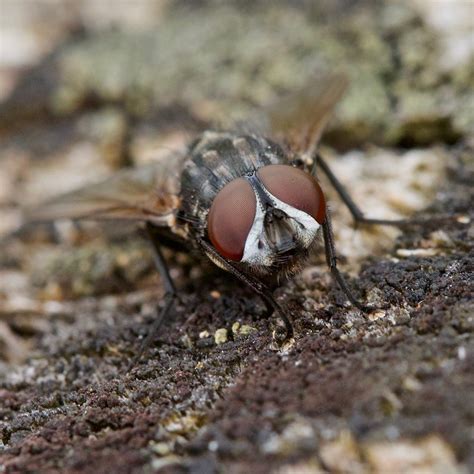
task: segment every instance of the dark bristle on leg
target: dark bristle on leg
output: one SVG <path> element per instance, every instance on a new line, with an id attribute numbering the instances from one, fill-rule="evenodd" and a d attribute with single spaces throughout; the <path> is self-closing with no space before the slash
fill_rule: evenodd
<path id="1" fill-rule="evenodd" d="M 169 273 L 167 265 L 153 231 L 153 226 L 147 222 L 146 228 L 146 232 L 149 240 L 152 245 L 153 253 L 153 258 L 155 266 L 161 276 L 165 291 L 164 299 L 165 303 L 161 310 L 157 310 L 157 316 L 150 328 L 137 353 L 128 367 L 130 371 L 140 360 L 144 352 L 151 344 L 155 338 L 162 324 L 165 320 L 177 296 L 176 289 Z"/>
<path id="2" fill-rule="evenodd" d="M 448 216 L 436 216 L 425 218 L 399 219 L 378 219 L 365 217 L 365 215 L 354 201 L 346 189 L 337 178 L 320 154 L 316 154 L 313 169 L 313 176 L 317 168 L 320 168 L 326 176 L 350 212 L 356 224 L 377 225 L 383 225 L 399 227 L 407 227 L 407 226 L 432 224 L 434 222 L 439 223 L 456 221 L 457 216 L 452 215 Z"/>
<path id="3" fill-rule="evenodd" d="M 323 224 L 322 224 L 325 248 L 327 265 L 330 269 L 334 279 L 336 280 L 342 290 L 345 294 L 352 305 L 364 312 L 368 312 L 374 309 L 359 302 L 352 293 L 342 275 L 337 267 L 337 258 L 329 213 L 326 212 L 325 220 Z"/>

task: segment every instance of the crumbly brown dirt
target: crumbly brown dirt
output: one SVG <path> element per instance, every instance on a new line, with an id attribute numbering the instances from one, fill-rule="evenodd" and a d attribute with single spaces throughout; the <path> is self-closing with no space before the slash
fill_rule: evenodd
<path id="1" fill-rule="evenodd" d="M 78 29 L 74 11 L 52 21 L 53 28 L 38 48 L 38 65 L 21 73 L 14 67 L 0 69 L 0 94 L 7 98 L 0 106 L 0 371 L 0 473 L 166 473 L 415 472 L 470 472 L 474 467 L 472 428 L 474 419 L 473 256 L 473 138 L 466 106 L 469 59 L 449 66 L 442 45 L 429 42 L 438 34 L 418 10 L 381 2 L 376 8 L 366 1 L 359 7 L 341 0 L 319 10 L 305 2 L 252 9 L 245 1 L 220 10 L 216 2 L 203 2 L 189 10 L 179 3 L 169 11 L 158 2 L 149 2 L 132 21 L 125 15 L 113 17 L 123 31 L 101 31 L 109 13 Z M 108 175 L 123 166 L 146 162 L 152 154 L 179 146 L 211 121 L 219 97 L 205 98 L 214 87 L 223 100 L 222 112 L 236 106 L 239 115 L 255 105 L 292 86 L 288 69 L 321 62 L 320 51 L 328 62 L 351 56 L 366 79 L 355 78 L 355 89 L 375 100 L 370 106 L 352 90 L 329 131 L 328 159 L 364 209 L 379 216 L 433 216 L 432 222 L 399 232 L 365 228 L 354 230 L 350 217 L 326 183 L 343 273 L 359 298 L 378 309 L 366 315 L 351 307 L 328 273 L 322 253 L 313 257 L 301 274 L 277 288 L 274 296 L 288 307 L 296 337 L 280 345 L 274 338 L 275 323 L 258 297 L 228 276 L 187 254 L 165 251 L 180 295 L 169 319 L 135 368 L 127 369 L 162 302 L 163 288 L 153 268 L 147 243 L 132 226 L 63 223 L 25 228 L 7 237 L 20 223 L 21 207 Z M 193 50 L 176 40 L 173 28 L 190 28 L 184 37 L 208 48 L 188 72 L 164 53 L 165 73 L 143 63 L 143 87 L 137 90 L 136 76 L 119 76 L 135 69 L 122 65 L 116 69 L 104 61 L 99 71 L 94 65 L 103 57 L 144 60 L 124 53 L 154 47 L 156 25 L 164 25 L 157 39 L 169 38 L 168 50 L 185 60 Z M 257 68 L 266 48 L 250 46 L 269 38 L 278 44 L 278 29 L 271 29 L 289 14 L 298 32 L 269 77 Z M 225 43 L 225 27 L 219 44 L 203 26 L 191 26 L 207 16 L 210 26 L 232 24 L 235 14 L 243 25 L 248 14 L 256 24 L 238 52 Z M 187 75 L 197 74 L 196 88 L 189 86 L 181 104 L 174 102 Z M 220 64 L 222 74 L 202 86 L 201 71 Z M 78 3 L 82 18 L 95 18 L 86 4 Z M 69 66 L 79 75 L 65 79 L 59 73 Z M 104 83 L 110 66 L 117 74 L 116 82 Z M 460 218 L 440 223 L 435 216 L 456 215 Z M 146 75 L 163 84 L 163 97 Z M 233 64 L 213 58 L 230 53 Z M 313 27 L 323 42 L 314 47 Z M 368 139 L 379 144 L 379 148 L 366 147 Z M 12 94 L 1 89 L 11 82 Z M 153 111 L 142 105 L 149 98 Z M 121 37 L 120 52 L 113 45 Z"/>

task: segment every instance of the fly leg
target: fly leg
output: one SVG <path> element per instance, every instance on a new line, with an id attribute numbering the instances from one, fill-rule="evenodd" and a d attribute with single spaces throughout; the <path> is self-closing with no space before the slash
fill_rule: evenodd
<path id="1" fill-rule="evenodd" d="M 329 212 L 326 209 L 325 219 L 322 225 L 326 257 L 326 261 L 333 277 L 352 305 L 364 312 L 368 312 L 371 308 L 360 303 L 353 294 L 337 266 L 337 258 L 335 244 Z M 312 174 L 315 175 L 316 168 L 319 164 L 349 209 L 355 220 L 365 219 L 363 214 L 354 202 L 348 193 L 332 172 L 323 159 L 317 153 L 315 162 L 313 167 Z"/>
<path id="2" fill-rule="evenodd" d="M 164 305 L 159 311 L 157 308 L 157 316 L 149 329 L 148 333 L 144 340 L 143 340 L 137 353 L 133 359 L 129 367 L 129 370 L 137 364 L 144 352 L 154 340 L 162 324 L 166 319 L 177 296 L 176 288 L 172 280 L 165 260 L 163 256 L 159 245 L 153 232 L 153 226 L 147 222 L 146 226 L 146 230 L 148 238 L 152 246 L 154 264 L 161 277 L 165 290 L 164 301 Z"/>
<path id="3" fill-rule="evenodd" d="M 456 216 L 444 216 L 425 218 L 399 219 L 378 219 L 365 217 L 365 215 L 354 201 L 346 189 L 331 170 L 326 162 L 321 156 L 320 154 L 316 154 L 315 161 L 313 168 L 313 176 L 316 167 L 320 167 L 350 212 L 356 224 L 383 225 L 399 227 L 403 227 L 413 225 L 423 225 L 434 222 L 432 221 L 440 222 L 453 221 Z"/>
<path id="4" fill-rule="evenodd" d="M 217 251 L 208 243 L 201 238 L 198 242 L 205 252 L 212 257 L 212 259 L 237 278 L 255 291 L 264 301 L 267 307 L 273 310 L 272 312 L 276 312 L 284 323 L 286 332 L 286 338 L 291 338 L 293 335 L 293 327 L 288 317 L 283 309 L 274 298 L 270 290 L 258 280 L 242 272 L 236 268 L 219 255 Z"/>
<path id="5" fill-rule="evenodd" d="M 352 305 L 364 312 L 368 312 L 371 308 L 360 303 L 353 294 L 339 270 L 337 266 L 337 259 L 335 246 L 331 223 L 330 217 L 328 211 L 326 211 L 325 219 L 322 225 L 325 248 L 326 258 L 327 264 L 331 271 L 332 276 L 337 282 L 342 291 L 343 291 Z"/>

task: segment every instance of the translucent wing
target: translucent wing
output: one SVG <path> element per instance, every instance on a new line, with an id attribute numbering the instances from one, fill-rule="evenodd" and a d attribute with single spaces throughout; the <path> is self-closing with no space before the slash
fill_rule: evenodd
<path id="1" fill-rule="evenodd" d="M 266 121 L 270 129 L 270 133 L 280 140 L 286 142 L 292 151 L 302 154 L 313 154 L 323 131 L 335 107 L 347 88 L 348 80 L 343 74 L 325 74 L 316 76 L 312 82 L 304 89 L 281 100 L 268 108 Z"/>
<path id="2" fill-rule="evenodd" d="M 157 225 L 168 225 L 170 217 L 174 216 L 179 203 L 179 171 L 184 157 L 171 157 L 166 160 L 136 168 L 123 170 L 103 181 L 55 198 L 41 206 L 26 211 L 25 216 L 27 222 L 47 221 L 64 218 L 75 219 L 118 219 L 150 221 Z"/>

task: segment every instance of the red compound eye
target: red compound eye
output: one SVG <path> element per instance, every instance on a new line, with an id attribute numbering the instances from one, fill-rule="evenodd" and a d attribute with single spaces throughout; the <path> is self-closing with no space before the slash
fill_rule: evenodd
<path id="1" fill-rule="evenodd" d="M 212 244 L 221 256 L 230 260 L 236 261 L 240 261 L 243 255 L 247 237 L 253 223 L 256 211 L 256 200 L 254 192 L 249 183 L 244 178 L 237 178 L 226 185 L 219 192 L 212 203 L 208 217 L 208 234 Z"/>
<path id="2" fill-rule="evenodd" d="M 310 215 L 320 224 L 324 223 L 325 217 L 326 207 L 324 195 L 317 181 L 309 174 L 299 169 L 286 165 L 269 165 L 261 168 L 257 173 L 268 191 L 280 200 L 293 207 Z"/>

